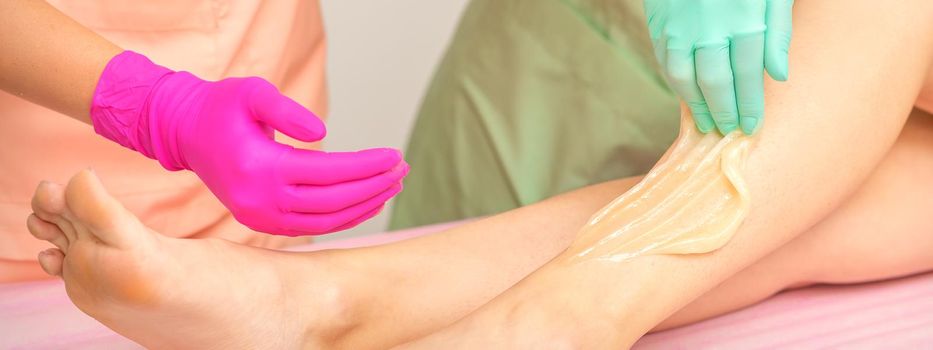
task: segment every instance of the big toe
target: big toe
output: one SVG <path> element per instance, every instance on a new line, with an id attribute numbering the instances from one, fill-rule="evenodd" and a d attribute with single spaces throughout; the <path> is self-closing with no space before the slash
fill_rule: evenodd
<path id="1" fill-rule="evenodd" d="M 41 219 L 50 222 L 56 222 L 65 210 L 65 205 L 64 186 L 46 181 L 42 181 L 37 187 L 32 198 L 31 205 L 34 213 Z"/>
<path id="2" fill-rule="evenodd" d="M 68 210 L 74 215 L 75 219 L 89 229 L 93 235 L 104 242 L 119 245 L 127 243 L 130 236 L 144 230 L 142 224 L 114 198 L 107 192 L 96 175 L 91 170 L 83 170 L 71 178 L 65 190 L 65 200 Z"/>

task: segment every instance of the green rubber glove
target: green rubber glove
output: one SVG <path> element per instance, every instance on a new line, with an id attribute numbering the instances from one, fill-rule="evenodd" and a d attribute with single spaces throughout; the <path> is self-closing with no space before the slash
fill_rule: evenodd
<path id="1" fill-rule="evenodd" d="M 696 125 L 701 132 L 708 133 L 715 127 L 724 135 L 740 126 L 744 133 L 751 135 L 760 127 L 764 112 L 764 69 L 774 80 L 785 81 L 788 75 L 788 53 L 791 35 L 793 0 L 644 0 L 649 30 L 656 55 L 672 88 L 684 99 L 693 114 Z"/>

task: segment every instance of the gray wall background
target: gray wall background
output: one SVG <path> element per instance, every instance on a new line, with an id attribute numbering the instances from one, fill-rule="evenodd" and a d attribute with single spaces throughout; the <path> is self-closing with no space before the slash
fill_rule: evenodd
<path id="1" fill-rule="evenodd" d="M 393 147 L 401 149 L 406 145 L 410 129 L 421 100 L 435 68 L 455 28 L 467 0 L 321 0 L 329 47 L 328 62 L 328 81 L 331 107 L 325 144 L 327 150 L 353 150 L 375 147 Z M 329 240 L 380 232 L 386 228 L 388 214 L 385 212 L 353 229 L 340 233 L 318 237 L 318 240 Z"/>

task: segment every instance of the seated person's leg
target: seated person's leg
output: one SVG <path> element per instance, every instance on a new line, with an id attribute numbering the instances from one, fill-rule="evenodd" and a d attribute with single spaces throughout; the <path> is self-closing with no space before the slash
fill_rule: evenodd
<path id="1" fill-rule="evenodd" d="M 291 253 L 253 248 L 215 239 L 177 239 L 153 233 L 108 195 L 90 172 L 84 171 L 75 176 L 66 187 L 43 182 L 33 198 L 33 213 L 26 223 L 32 234 L 59 247 L 40 253 L 40 262 L 48 273 L 64 278 L 69 295 L 79 308 L 123 335 L 150 347 L 189 348 L 220 342 L 246 347 L 275 338 L 285 344 L 308 343 L 351 348 L 384 348 L 431 332 L 452 322 L 487 301 L 565 249 L 575 231 L 591 212 L 634 183 L 634 179 L 615 181 L 429 236 L 380 247 L 307 253 Z"/>
<path id="2" fill-rule="evenodd" d="M 790 242 L 722 283 L 670 317 L 654 330 L 665 329 L 693 322 L 748 306 L 785 289 L 818 283 L 860 283 L 908 275 L 933 269 L 933 234 L 933 223 L 928 218 L 929 208 L 933 207 L 933 116 L 915 110 L 895 144 L 869 178 L 850 198 L 825 219 Z"/>
<path id="3" fill-rule="evenodd" d="M 433 340 L 443 341 L 445 337 L 477 340 L 490 339 L 489 334 L 527 336 L 517 344 L 524 340 L 550 342 L 541 334 L 576 337 L 570 341 L 602 339 L 605 346 L 615 347 L 629 344 L 695 298 L 789 241 L 827 216 L 868 177 L 896 139 L 916 97 L 933 54 L 933 4 L 922 0 L 883 4 L 868 0 L 817 0 L 798 3 L 795 8 L 795 37 L 791 52 L 792 82 L 767 85 L 767 120 L 744 173 L 754 200 L 748 217 L 729 244 L 710 255 L 648 255 L 618 263 L 595 260 L 575 262 L 563 258 L 549 264 Z M 851 57 L 852 48 L 863 46 L 868 39 L 873 49 L 859 51 L 858 57 Z M 574 327 L 585 323 L 587 330 Z M 864 67 L 883 67 L 871 71 Z"/>

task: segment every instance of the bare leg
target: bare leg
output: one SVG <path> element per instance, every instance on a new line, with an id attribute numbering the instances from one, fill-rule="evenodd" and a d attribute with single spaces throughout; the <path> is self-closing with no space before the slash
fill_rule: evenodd
<path id="1" fill-rule="evenodd" d="M 39 184 L 33 199 L 33 213 L 26 224 L 34 236 L 57 246 L 39 254 L 40 265 L 49 273 L 63 278 L 70 297 L 79 308 L 121 334 L 149 347 L 161 348 L 256 347 L 257 341 L 273 347 L 290 347 L 299 344 L 336 348 L 384 348 L 425 334 L 453 322 L 496 295 L 564 249 L 585 217 L 616 193 L 624 191 L 632 181 L 619 181 L 453 229 L 447 232 L 380 247 L 307 253 L 289 253 L 253 248 L 215 239 L 177 239 L 157 234 L 148 229 L 105 192 L 91 172 L 82 171 L 65 186 L 48 183 Z M 557 214 L 577 212 L 579 219 L 566 222 Z M 269 343 L 270 338 L 283 343 Z"/>
<path id="2" fill-rule="evenodd" d="M 767 85 L 769 123 L 762 129 L 758 146 L 750 156 L 745 176 L 754 199 L 750 214 L 731 242 L 718 252 L 699 255 L 662 255 L 644 256 L 621 263 L 593 260 L 576 263 L 558 258 L 453 326 L 420 344 L 430 348 L 450 348 L 453 342 L 469 348 L 552 346 L 556 344 L 588 348 L 616 348 L 626 346 L 687 304 L 821 221 L 857 189 L 876 167 L 897 137 L 915 99 L 933 55 L 933 4 L 922 0 L 883 4 L 868 0 L 816 0 L 798 3 L 795 8 L 796 35 L 791 57 L 796 79 L 784 85 Z M 878 46 L 855 59 L 840 59 L 868 38 L 879 38 L 871 43 Z M 866 70 L 864 66 L 885 67 L 883 75 Z M 838 84 L 840 77 L 846 77 L 846 85 Z"/>
<path id="3" fill-rule="evenodd" d="M 903 276 L 933 269 L 933 234 L 933 223 L 929 219 L 929 208 L 933 207 L 933 117 L 915 111 L 894 146 L 870 177 L 854 194 L 851 198 L 821 222 L 792 241 L 727 280 L 682 309 L 658 326 L 655 330 L 675 327 L 732 311 L 760 301 L 782 290 L 814 283 L 857 283 Z"/>

